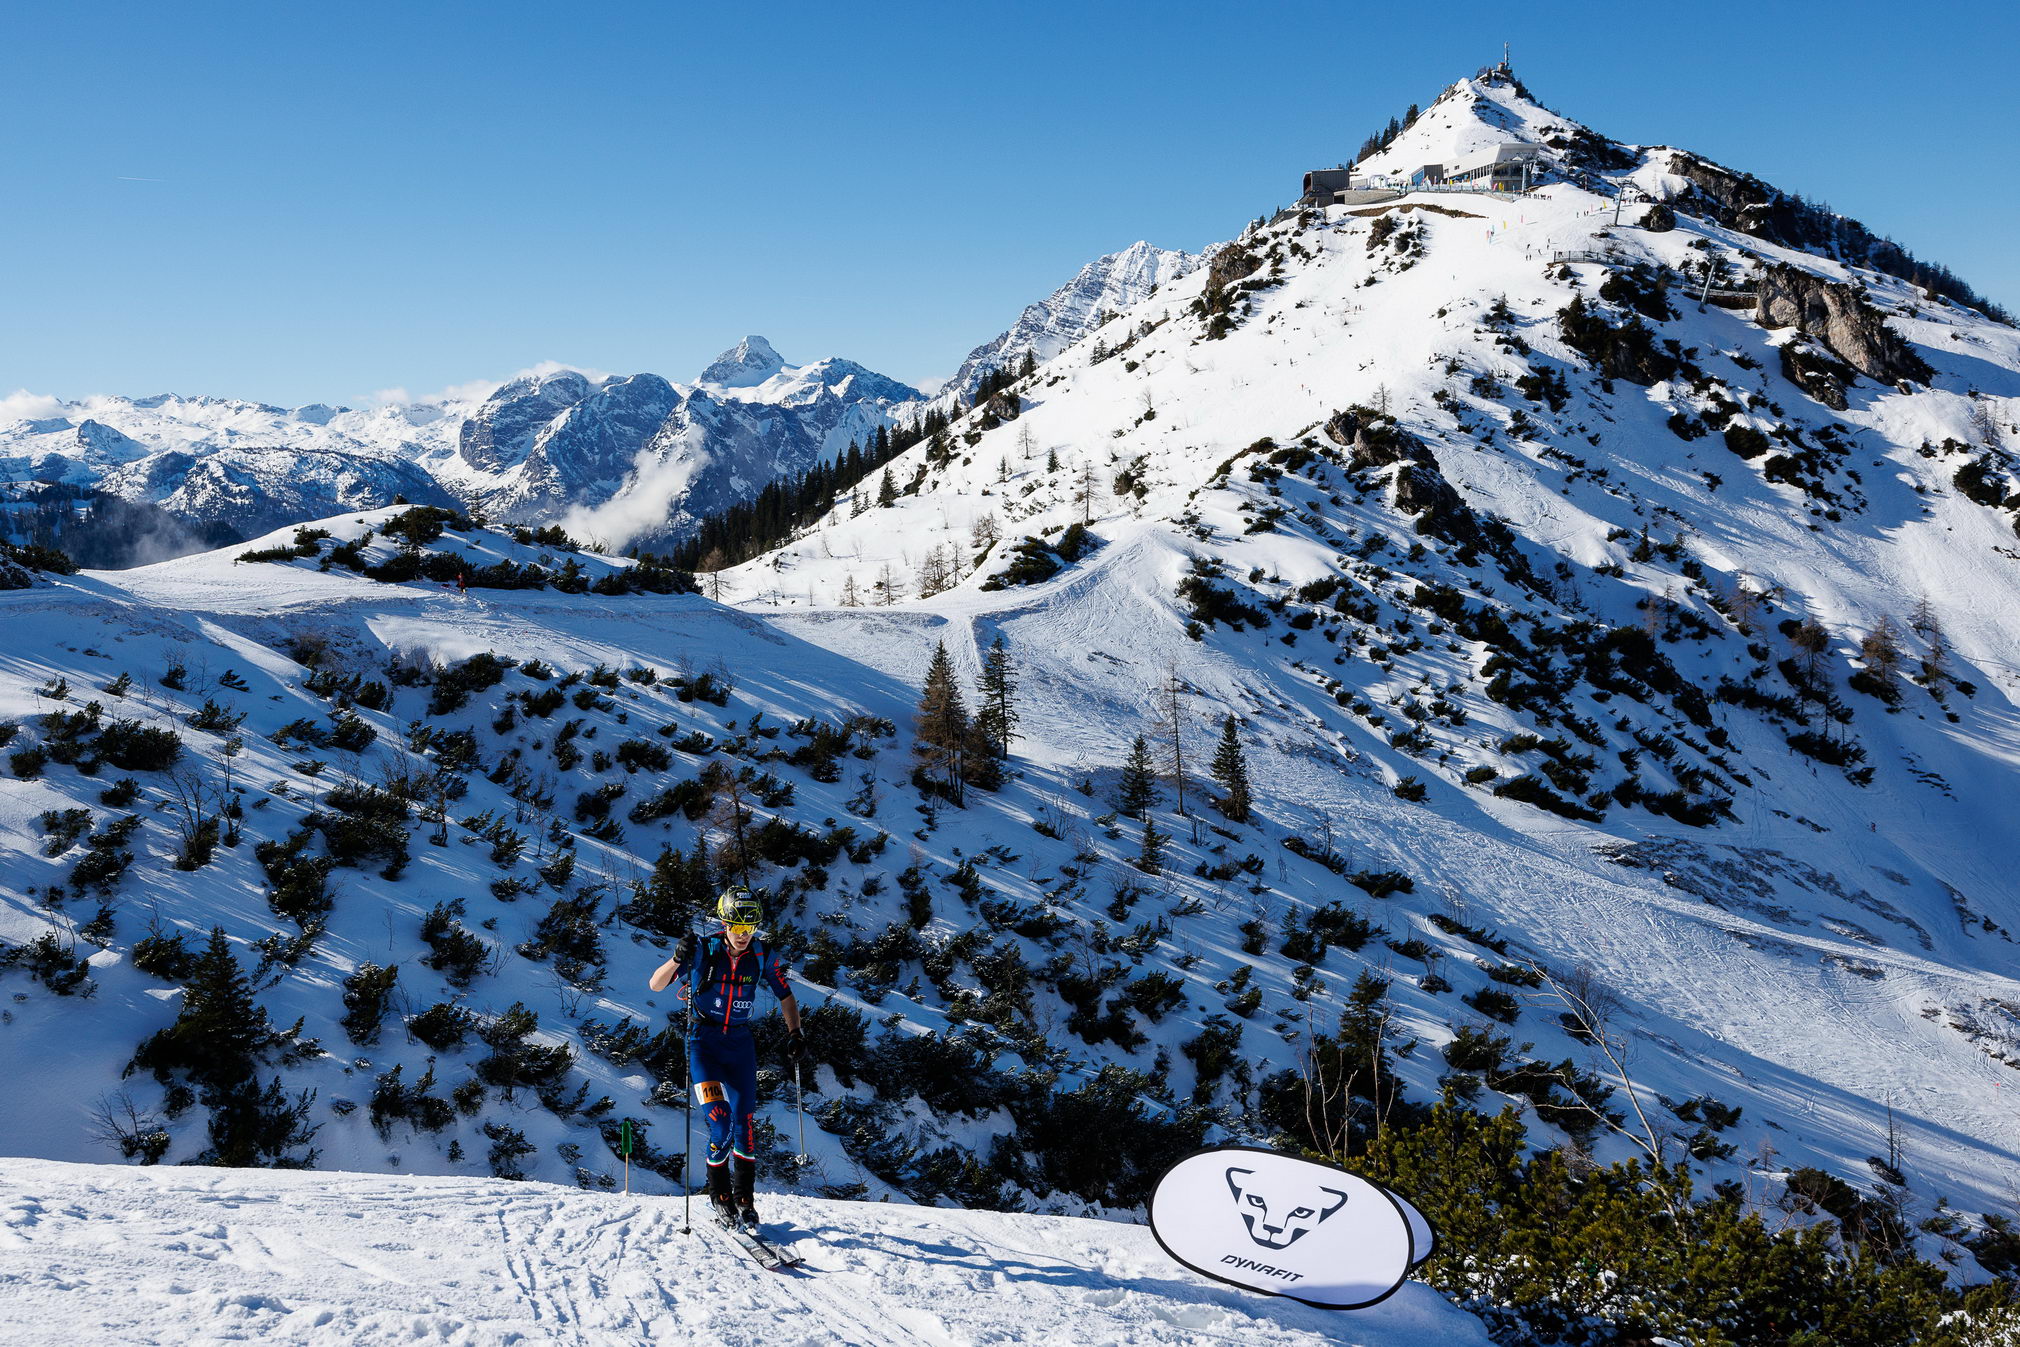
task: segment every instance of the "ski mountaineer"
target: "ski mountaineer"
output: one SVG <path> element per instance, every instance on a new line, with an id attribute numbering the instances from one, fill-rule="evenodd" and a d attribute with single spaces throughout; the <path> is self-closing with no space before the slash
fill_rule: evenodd
<path id="1" fill-rule="evenodd" d="M 785 965 L 758 940 L 764 905 L 742 886 L 721 894 L 715 911 L 723 930 L 700 940 L 691 932 L 684 936 L 674 955 L 651 975 L 649 986 L 656 993 L 685 978 L 680 995 L 688 1004 L 693 1028 L 688 1047 L 688 1074 L 708 1125 L 707 1189 L 717 1220 L 755 1233 L 758 1223 L 754 1205 L 755 1162 L 756 1050 L 750 1022 L 761 982 L 776 996 L 787 1027 L 787 1059 L 797 1065 L 805 1061 L 799 1009 L 789 984 Z"/>

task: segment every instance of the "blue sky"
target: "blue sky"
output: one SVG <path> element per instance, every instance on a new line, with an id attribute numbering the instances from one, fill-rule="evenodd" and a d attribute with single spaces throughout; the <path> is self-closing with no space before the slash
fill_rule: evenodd
<path id="1" fill-rule="evenodd" d="M 2009 244 L 2020 212 L 2020 99 L 2011 68 L 2020 22 L 2009 4 L 1715 3 L 1684 7 L 1469 4 L 679 5 L 596 3 L 93 4 L 14 6 L 1 44 L 0 393 L 211 393 L 280 403 L 359 402 L 392 387 L 420 394 L 549 361 L 686 379 L 745 332 L 764 333 L 794 363 L 841 353 L 904 379 L 937 377 L 1090 258 L 1140 239 L 1195 250 L 1292 197 L 1303 169 L 1345 158 L 1371 129 L 1513 46 L 1517 72 L 1545 104 L 1622 140 L 1683 145 L 1851 214 L 2020 310 L 2020 258 Z"/>

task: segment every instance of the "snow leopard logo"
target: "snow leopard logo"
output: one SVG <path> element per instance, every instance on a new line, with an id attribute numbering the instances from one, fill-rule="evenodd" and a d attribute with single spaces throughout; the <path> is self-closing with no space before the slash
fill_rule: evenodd
<path id="1" fill-rule="evenodd" d="M 1347 1198 L 1346 1191 L 1303 1183 L 1287 1178 L 1259 1179 L 1255 1170 L 1231 1166 L 1225 1177 L 1254 1243 L 1272 1249 L 1286 1249 L 1345 1205 Z"/>

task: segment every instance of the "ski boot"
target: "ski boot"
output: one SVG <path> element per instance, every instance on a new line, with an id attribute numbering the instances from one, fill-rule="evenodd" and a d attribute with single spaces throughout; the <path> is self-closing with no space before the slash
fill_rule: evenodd
<path id="1" fill-rule="evenodd" d="M 732 1191 L 731 1177 L 727 1163 L 708 1166 L 707 1190 L 712 1218 L 723 1227 L 734 1227 L 737 1223 L 737 1204 Z"/>
<path id="2" fill-rule="evenodd" d="M 755 1160 L 735 1156 L 732 1162 L 735 1168 L 734 1185 L 735 1221 L 744 1230 L 752 1234 L 759 1233 L 759 1222 L 754 1206 Z"/>

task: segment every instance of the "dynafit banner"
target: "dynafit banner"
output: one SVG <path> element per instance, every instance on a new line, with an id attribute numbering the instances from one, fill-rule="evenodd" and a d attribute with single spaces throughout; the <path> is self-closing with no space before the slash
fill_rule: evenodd
<path id="1" fill-rule="evenodd" d="M 1323 1308 L 1354 1309 L 1375 1305 L 1398 1289 L 1412 1267 L 1429 1255 L 1434 1235 L 1420 1212 L 1381 1186 L 1329 1164 L 1257 1148 L 1223 1147 L 1194 1154 L 1163 1175 L 1150 1200 L 1150 1222 L 1157 1241 L 1175 1260 L 1204 1275 L 1265 1294 L 1281 1295 Z"/>

